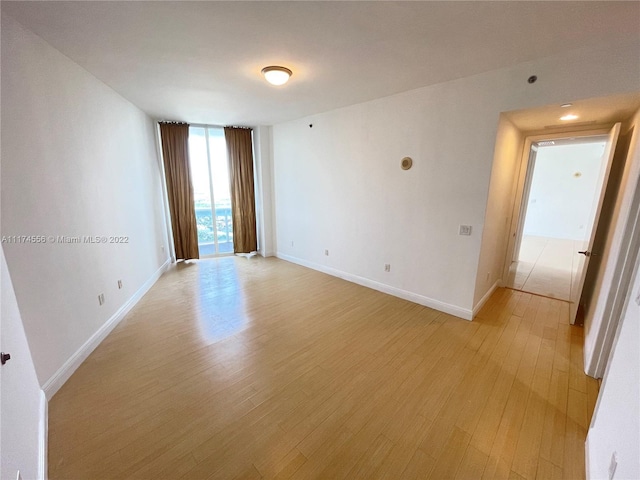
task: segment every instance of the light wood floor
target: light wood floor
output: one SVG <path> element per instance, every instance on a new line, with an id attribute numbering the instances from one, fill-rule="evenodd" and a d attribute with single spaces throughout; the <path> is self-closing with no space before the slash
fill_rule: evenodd
<path id="1" fill-rule="evenodd" d="M 583 478 L 585 434 L 597 395 L 597 381 L 584 376 L 582 361 L 583 330 L 568 324 L 568 303 L 500 288 L 472 323 L 276 259 L 230 257 L 181 265 L 166 273 L 124 320 L 51 400 L 49 410 L 49 479 L 146 478 L 150 479 L 263 478 L 329 479 L 498 478 Z"/>

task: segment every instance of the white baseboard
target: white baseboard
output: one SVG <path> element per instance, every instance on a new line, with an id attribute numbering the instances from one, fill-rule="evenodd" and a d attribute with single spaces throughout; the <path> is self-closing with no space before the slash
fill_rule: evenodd
<path id="1" fill-rule="evenodd" d="M 500 285 L 501 283 L 501 279 L 498 279 L 480 300 L 473 309 L 473 316 L 474 318 L 488 300 L 495 291 Z"/>
<path id="2" fill-rule="evenodd" d="M 44 384 L 42 388 L 45 393 L 47 399 L 51 399 L 53 396 L 71 376 L 75 371 L 118 324 L 135 305 L 149 290 L 166 270 L 168 269 L 171 263 L 171 259 L 167 259 L 163 265 L 142 285 L 128 301 L 124 304 L 68 359 Z"/>
<path id="3" fill-rule="evenodd" d="M 38 476 L 39 480 L 46 480 L 48 476 L 47 466 L 48 438 L 48 401 L 45 392 L 41 389 L 39 428 L 39 438 L 38 461 Z"/>
<path id="4" fill-rule="evenodd" d="M 375 290 L 437 310 L 466 320 L 472 320 L 472 310 L 466 309 L 418 294 L 362 277 L 339 270 L 311 262 L 279 252 L 275 255 L 280 259 L 322 272 Z"/>

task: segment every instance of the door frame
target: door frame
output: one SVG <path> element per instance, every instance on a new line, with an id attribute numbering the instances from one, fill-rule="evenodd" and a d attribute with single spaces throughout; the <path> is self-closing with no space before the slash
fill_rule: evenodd
<path id="1" fill-rule="evenodd" d="M 523 187 L 520 204 L 520 211 L 518 217 L 517 227 L 514 235 L 512 235 L 513 243 L 511 247 L 512 252 L 509 261 L 510 263 L 516 260 L 516 253 L 519 253 L 521 246 L 525 221 L 528 208 L 528 201 L 523 201 L 529 198 L 537 154 L 539 147 L 538 142 L 531 142 L 529 149 Z"/>
<path id="2" fill-rule="evenodd" d="M 533 172 L 529 167 L 530 153 L 533 145 L 540 143 L 538 142 L 572 138 L 588 137 L 608 135 L 615 122 L 608 125 L 600 125 L 596 128 L 585 130 L 565 130 L 547 133 L 525 134 L 524 144 L 519 166 L 513 199 L 513 206 L 510 226 L 507 232 L 507 246 L 505 254 L 503 273 L 503 279 L 509 279 L 509 271 L 515 252 L 516 245 L 520 243 L 526 210 L 526 202 L 524 202 L 524 198 L 527 193 L 527 180 L 530 182 Z M 596 223 L 593 228 L 598 228 Z M 572 324 L 575 319 L 571 319 Z"/>

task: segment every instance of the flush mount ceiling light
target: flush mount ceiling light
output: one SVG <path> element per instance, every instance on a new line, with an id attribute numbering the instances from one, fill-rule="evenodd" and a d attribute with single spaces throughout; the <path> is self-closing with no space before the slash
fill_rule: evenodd
<path id="1" fill-rule="evenodd" d="M 289 69 L 281 66 L 268 66 L 263 68 L 261 72 L 264 76 L 267 81 L 273 85 L 277 85 L 277 86 L 285 84 L 289 79 L 293 72 Z"/>
<path id="2" fill-rule="evenodd" d="M 575 120 L 575 119 L 579 118 L 577 115 L 573 114 L 568 114 L 561 117 L 560 116 L 560 120 L 565 121 Z"/>
<path id="3" fill-rule="evenodd" d="M 565 103 L 560 105 L 561 108 L 567 108 L 573 106 L 573 104 L 571 103 Z"/>

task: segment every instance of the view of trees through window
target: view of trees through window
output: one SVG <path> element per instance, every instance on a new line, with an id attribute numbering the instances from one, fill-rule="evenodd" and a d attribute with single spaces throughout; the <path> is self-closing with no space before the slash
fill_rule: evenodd
<path id="1" fill-rule="evenodd" d="M 194 195 L 199 247 L 201 256 L 233 252 L 233 231 L 226 145 L 223 129 L 215 127 L 191 126 L 189 133 L 189 153 Z"/>

